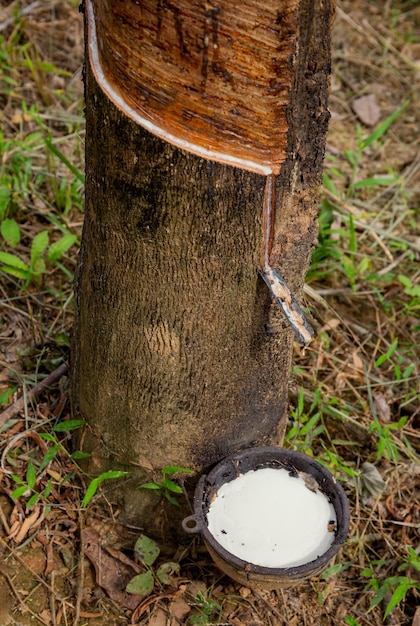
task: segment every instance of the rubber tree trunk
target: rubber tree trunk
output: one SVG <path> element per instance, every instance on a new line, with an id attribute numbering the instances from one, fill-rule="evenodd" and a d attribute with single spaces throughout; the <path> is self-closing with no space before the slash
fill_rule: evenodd
<path id="1" fill-rule="evenodd" d="M 72 394 L 74 414 L 87 420 L 90 427 L 83 444 L 93 452 L 97 471 L 123 466 L 135 467 L 141 481 L 149 471 L 173 464 L 201 470 L 238 449 L 253 445 L 281 444 L 286 423 L 288 378 L 291 362 L 293 334 L 258 273 L 264 243 L 262 210 L 266 177 L 262 174 L 210 160 L 176 147 L 136 124 L 102 92 L 86 59 L 86 209 L 76 286 L 76 315 L 72 356 Z M 298 299 L 316 237 L 319 191 L 328 118 L 327 106 L 330 51 L 331 4 L 324 0 L 278 0 L 277 35 L 280 41 L 288 36 L 288 46 L 279 45 L 273 61 L 287 67 L 282 86 L 283 116 L 271 132 L 285 138 L 276 184 L 277 193 L 269 263 L 280 269 Z M 135 510 L 136 521 L 148 528 L 154 524 L 144 489 L 127 498 L 126 507 Z M 203 50 L 212 25 L 202 3 L 196 8 L 203 13 Z M 206 65 L 206 73 L 216 72 L 218 66 Z M 161 17 L 166 5 L 154 6 Z M 237 2 L 235 11 L 240 15 L 244 4 Z M 223 6 L 217 15 L 222 30 Z M 177 13 L 178 33 L 184 18 Z M 181 45 L 177 34 L 171 45 Z M 248 65 L 258 58 L 258 47 Z"/>

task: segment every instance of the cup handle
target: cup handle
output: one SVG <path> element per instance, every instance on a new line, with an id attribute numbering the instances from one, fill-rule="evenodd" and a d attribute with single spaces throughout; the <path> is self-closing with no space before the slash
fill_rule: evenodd
<path id="1" fill-rule="evenodd" d="M 182 521 L 182 527 L 185 532 L 190 533 L 197 533 L 201 532 L 202 528 L 203 528 L 202 521 L 198 515 L 194 514 L 186 517 Z"/>

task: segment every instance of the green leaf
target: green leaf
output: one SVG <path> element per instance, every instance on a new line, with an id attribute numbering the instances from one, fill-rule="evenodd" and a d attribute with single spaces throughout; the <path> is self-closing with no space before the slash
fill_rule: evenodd
<path id="1" fill-rule="evenodd" d="M 410 289 L 412 286 L 412 282 L 407 276 L 399 274 L 398 277 L 403 286 Z"/>
<path id="2" fill-rule="evenodd" d="M 358 163 L 358 160 L 354 151 L 350 150 L 344 150 L 344 154 L 347 159 L 349 162 L 353 167 L 357 167 Z"/>
<path id="3" fill-rule="evenodd" d="M 159 555 L 160 551 L 158 546 L 155 541 L 146 536 L 142 534 L 138 538 L 134 547 L 134 549 L 138 556 L 141 562 L 148 566 L 152 565 L 155 561 Z"/>
<path id="4" fill-rule="evenodd" d="M 322 573 L 321 578 L 322 580 L 326 580 L 333 577 L 334 576 L 339 573 L 343 569 L 343 565 L 339 563 L 329 567 Z"/>
<path id="5" fill-rule="evenodd" d="M 180 506 L 179 502 L 178 501 L 175 496 L 174 496 L 168 491 L 166 489 L 164 495 L 167 500 L 168 501 L 172 504 L 176 506 Z"/>
<path id="6" fill-rule="evenodd" d="M 59 258 L 76 243 L 78 239 L 76 235 L 68 233 L 56 242 L 52 243 L 48 251 L 47 256 L 47 262 L 52 263 L 56 262 Z"/>
<path id="7" fill-rule="evenodd" d="M 161 490 L 161 486 L 159 483 L 155 482 L 149 482 L 141 485 L 140 484 L 140 488 L 144 488 L 152 490 Z"/>
<path id="8" fill-rule="evenodd" d="M 360 572 L 360 576 L 367 577 L 371 578 L 373 576 L 374 572 L 372 568 L 365 568 Z"/>
<path id="9" fill-rule="evenodd" d="M 399 273 L 398 278 L 403 286 L 404 287 L 404 291 L 407 295 L 415 297 L 420 297 L 420 285 L 413 285 L 412 281 L 406 276 L 400 274 Z"/>
<path id="10" fill-rule="evenodd" d="M 35 267 L 36 264 L 47 247 L 48 246 L 49 238 L 48 231 L 45 230 L 38 233 L 34 238 L 32 242 L 31 251 L 31 267 Z"/>
<path id="11" fill-rule="evenodd" d="M 188 623 L 192 626 L 208 626 L 208 620 L 209 622 L 207 615 L 206 615 L 202 613 L 195 613 L 190 616 L 189 621 Z"/>
<path id="12" fill-rule="evenodd" d="M 57 333 L 54 338 L 54 340 L 57 346 L 71 347 L 70 346 L 70 339 L 68 334 L 66 333 Z"/>
<path id="13" fill-rule="evenodd" d="M 105 480 L 115 478 L 119 478 L 124 476 L 129 472 L 121 471 L 113 471 L 111 470 L 100 475 L 92 480 L 87 489 L 84 497 L 82 503 L 82 507 L 86 507 L 88 503 L 92 500 L 100 484 Z"/>
<path id="14" fill-rule="evenodd" d="M 21 485 L 25 485 L 24 481 L 18 476 L 16 474 L 12 474 L 11 476 L 14 481 L 15 482 Z"/>
<path id="15" fill-rule="evenodd" d="M 320 419 L 320 415 L 321 414 L 317 413 L 316 414 L 312 416 L 310 420 L 301 428 L 299 433 L 301 437 L 302 436 L 306 435 L 308 432 L 312 431 L 315 425 L 319 420 Z"/>
<path id="16" fill-rule="evenodd" d="M 48 441 L 55 443 L 57 443 L 57 437 L 48 433 L 39 433 L 39 435 L 43 440 Z"/>
<path id="17" fill-rule="evenodd" d="M 11 196 L 11 192 L 9 188 L 5 186 L 0 186 L 0 219 L 2 219 L 6 216 Z"/>
<path id="18" fill-rule="evenodd" d="M 332 180 L 326 172 L 324 172 L 323 177 L 323 184 L 325 188 L 328 191 L 334 196 L 338 198 L 340 197 L 339 191 Z"/>
<path id="19" fill-rule="evenodd" d="M 388 177 L 376 177 L 364 179 L 356 183 L 352 184 L 352 189 L 370 188 L 371 187 L 391 185 L 398 181 L 398 177 L 396 176 Z"/>
<path id="20" fill-rule="evenodd" d="M 367 256 L 361 260 L 357 267 L 357 271 L 360 276 L 362 276 L 366 274 L 370 269 L 371 265 L 371 259 Z"/>
<path id="21" fill-rule="evenodd" d="M 408 578 L 404 578 L 396 588 L 393 593 L 384 613 L 384 619 L 386 619 L 393 609 L 402 601 L 411 585 L 410 586 L 410 581 Z"/>
<path id="22" fill-rule="evenodd" d="M 55 432 L 65 432 L 75 430 L 85 425 L 87 421 L 83 420 L 69 420 L 61 422 L 60 422 L 51 429 Z"/>
<path id="23" fill-rule="evenodd" d="M 171 574 L 178 574 L 180 570 L 180 565 L 175 562 L 165 562 L 157 570 L 156 574 L 161 583 L 166 585 L 170 585 L 172 581 L 171 580 Z"/>
<path id="24" fill-rule="evenodd" d="M 178 472 L 189 473 L 194 473 L 194 471 L 190 469 L 184 467 L 176 466 L 168 466 L 162 469 L 162 474 L 163 476 L 167 476 L 172 475 Z"/>
<path id="25" fill-rule="evenodd" d="M 39 471 L 41 471 L 53 460 L 60 450 L 61 449 L 61 445 L 60 444 L 56 444 L 47 450 L 46 454 L 45 454 L 40 466 Z"/>
<path id="26" fill-rule="evenodd" d="M 43 493 L 43 497 L 47 499 L 50 494 L 52 489 L 52 478 L 50 478 L 47 484 L 44 489 Z"/>
<path id="27" fill-rule="evenodd" d="M 144 573 L 137 575 L 130 580 L 126 587 L 126 591 L 129 593 L 138 595 L 145 596 L 149 595 L 152 591 L 154 587 L 154 581 L 152 571 L 148 571 Z"/>
<path id="28" fill-rule="evenodd" d="M 16 389 L 17 388 L 10 388 L 12 389 L 8 389 L 1 393 L 0 394 L 0 405 L 7 404 L 10 397 L 15 393 Z"/>
<path id="29" fill-rule="evenodd" d="M 171 480 L 163 477 L 162 482 L 162 486 L 166 489 L 174 493 L 178 494 L 182 494 L 183 492 L 182 488 L 177 484 Z"/>
<path id="30" fill-rule="evenodd" d="M 407 552 L 408 550 L 410 556 L 406 557 L 406 563 L 402 564 L 398 569 L 401 570 L 406 569 L 411 566 L 415 569 L 420 572 L 420 555 L 417 554 L 416 550 L 414 550 L 411 546 L 407 546 Z"/>
<path id="31" fill-rule="evenodd" d="M 36 472 L 32 459 L 29 459 L 26 474 L 26 478 L 27 484 L 32 491 L 34 487 L 36 482 Z"/>
<path id="32" fill-rule="evenodd" d="M 0 251 L 0 262 L 13 268 L 28 271 L 29 267 L 18 257 L 16 255 Z"/>
<path id="33" fill-rule="evenodd" d="M 349 242 L 349 248 L 351 252 L 356 253 L 358 249 L 358 245 L 357 236 L 353 218 L 350 214 L 349 219 L 349 235 L 350 233 Z"/>
<path id="34" fill-rule="evenodd" d="M 74 460 L 83 459 L 91 457 L 91 453 L 89 453 L 78 450 L 78 451 L 73 452 L 70 456 L 70 458 Z"/>
<path id="35" fill-rule="evenodd" d="M 32 265 L 31 270 L 33 275 L 35 276 L 39 276 L 45 273 L 46 269 L 45 263 L 43 259 L 38 257 Z"/>
<path id="36" fill-rule="evenodd" d="M 420 285 L 415 285 L 410 289 L 406 289 L 405 293 L 410 296 L 414 297 L 415 298 L 420 298 Z"/>
<path id="37" fill-rule="evenodd" d="M 30 269 L 26 270 L 18 269 L 7 266 L 0 266 L 0 270 L 16 278 L 28 281 L 29 283 L 31 276 L 31 274 L 29 270 Z"/>
<path id="38" fill-rule="evenodd" d="M 370 610 L 376 606 L 382 601 L 386 594 L 388 590 L 388 586 L 384 585 L 378 589 L 374 595 L 370 603 L 369 610 Z"/>
<path id="39" fill-rule="evenodd" d="M 409 419 L 408 416 L 402 416 L 395 425 L 393 425 L 391 423 L 390 427 L 393 426 L 395 426 L 395 429 L 400 429 L 404 427 L 408 420 Z"/>
<path id="40" fill-rule="evenodd" d="M 344 619 L 344 623 L 348 626 L 359 626 L 359 622 L 356 620 L 351 616 L 345 616 Z"/>
<path id="41" fill-rule="evenodd" d="M 27 502 L 26 506 L 28 507 L 26 508 L 30 508 L 36 504 L 41 496 L 42 495 L 38 493 L 34 493 L 31 497 Z"/>
<path id="42" fill-rule="evenodd" d="M 16 499 L 20 497 L 25 494 L 28 490 L 28 486 L 25 484 L 15 489 L 11 494 L 12 499 Z"/>
<path id="43" fill-rule="evenodd" d="M 377 367 L 381 365 L 390 358 L 395 351 L 398 346 L 398 338 L 396 338 L 392 343 L 386 353 L 381 355 L 375 362 L 375 367 Z"/>
<path id="44" fill-rule="evenodd" d="M 126 471 L 111 470 L 101 474 L 97 479 L 100 483 L 104 481 L 104 480 L 121 478 L 127 475 L 129 473 Z"/>
<path id="45" fill-rule="evenodd" d="M 87 489 L 84 497 L 82 503 L 82 507 L 86 507 L 95 495 L 99 485 L 99 482 L 97 478 L 94 478 L 90 483 Z"/>
<path id="46" fill-rule="evenodd" d="M 4 219 L 1 224 L 0 228 L 1 230 L 1 234 L 9 246 L 14 247 L 19 243 L 20 239 L 20 229 L 17 223 L 14 219 Z"/>

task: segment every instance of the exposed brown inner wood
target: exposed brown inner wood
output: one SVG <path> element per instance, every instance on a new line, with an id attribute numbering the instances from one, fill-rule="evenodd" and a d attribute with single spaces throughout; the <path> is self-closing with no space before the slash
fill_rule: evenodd
<path id="1" fill-rule="evenodd" d="M 138 115 L 179 140 L 217 152 L 265 165 L 277 174 L 286 155 L 287 133 L 286 109 L 292 84 L 292 67 L 298 33 L 295 12 L 298 2 L 289 2 L 282 12 L 278 0 L 269 0 L 263 3 L 256 0 L 244 0 L 239 8 L 230 0 L 220 0 L 216 3 L 188 0 L 175 3 L 144 0 L 140 3 L 124 0 L 116 3 L 112 0 L 94 0 L 92 4 L 94 11 L 100 64 L 109 84 Z"/>

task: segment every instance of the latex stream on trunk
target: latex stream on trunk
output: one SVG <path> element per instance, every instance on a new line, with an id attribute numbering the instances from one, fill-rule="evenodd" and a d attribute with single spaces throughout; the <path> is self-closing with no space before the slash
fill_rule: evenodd
<path id="1" fill-rule="evenodd" d="M 275 207 L 275 174 L 267 175 L 263 205 L 263 240 L 262 267 L 260 274 L 273 296 L 275 300 L 283 312 L 296 337 L 301 344 L 305 346 L 309 345 L 315 335 L 314 331 L 302 311 L 297 301 L 279 270 L 270 266 L 270 257 L 274 233 Z"/>

